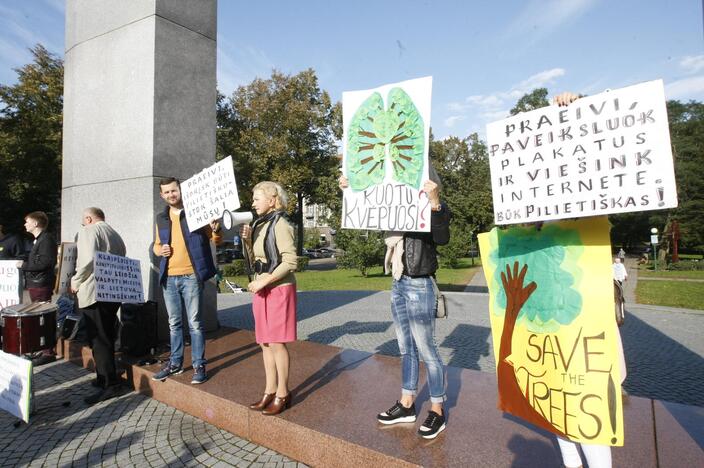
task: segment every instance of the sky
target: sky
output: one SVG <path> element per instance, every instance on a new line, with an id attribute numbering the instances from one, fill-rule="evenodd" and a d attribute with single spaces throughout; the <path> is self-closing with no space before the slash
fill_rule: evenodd
<path id="1" fill-rule="evenodd" d="M 704 101 L 704 55 L 703 0 L 528 0 L 476 1 L 360 0 L 349 2 L 314 0 L 280 1 L 222 0 L 218 1 L 218 89 L 227 95 L 258 77 L 268 78 L 273 68 L 291 75 L 311 67 L 316 71 L 320 85 L 336 101 L 341 100 L 343 91 L 361 90 L 423 76 L 433 76 L 431 127 L 436 138 L 455 136 L 463 138 L 476 131 L 484 136 L 486 123 L 504 118 L 522 95 L 538 87 L 547 87 L 550 97 L 563 91 L 592 94 L 655 79 L 664 79 L 667 99 Z M 28 49 L 39 42 L 59 56 L 64 56 L 64 0 L 0 0 L 0 84 L 13 84 L 16 80 L 14 69 L 32 60 Z"/>

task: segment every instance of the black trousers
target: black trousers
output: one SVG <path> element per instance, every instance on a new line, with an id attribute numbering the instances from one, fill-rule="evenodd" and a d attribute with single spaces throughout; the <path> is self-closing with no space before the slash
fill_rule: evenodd
<path id="1" fill-rule="evenodd" d="M 115 351 L 117 311 L 120 307 L 120 303 L 104 302 L 98 302 L 86 308 L 81 309 L 85 318 L 87 331 L 93 353 L 98 381 L 105 387 L 118 382 L 114 357 Z"/>

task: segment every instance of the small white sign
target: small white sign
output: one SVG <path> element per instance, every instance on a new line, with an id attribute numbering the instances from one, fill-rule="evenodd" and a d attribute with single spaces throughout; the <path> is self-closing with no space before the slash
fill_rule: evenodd
<path id="1" fill-rule="evenodd" d="M 495 223 L 499 225 L 671 208 L 678 205 L 663 82 L 656 80 L 583 98 L 565 107 L 551 106 L 520 114 L 488 125 L 487 130 Z"/>
<path id="2" fill-rule="evenodd" d="M 130 303 L 144 303 L 143 287 L 140 264 L 139 260 L 129 258 L 98 251 L 95 255 L 94 262 L 94 272 L 96 283 L 96 301 Z"/>
<path id="3" fill-rule="evenodd" d="M 61 247 L 57 280 L 56 294 L 65 294 L 69 291 L 71 279 L 75 274 L 77 254 L 77 244 L 74 242 L 62 242 Z"/>
<path id="4" fill-rule="evenodd" d="M 16 267 L 18 260 L 2 260 L 0 263 L 0 311 L 6 307 L 18 304 L 21 302 L 22 291 L 20 285 L 21 285 L 20 270 Z"/>
<path id="5" fill-rule="evenodd" d="M 29 423 L 31 395 L 32 373 L 32 361 L 0 351 L 0 409 L 1 409 Z"/>
<path id="6" fill-rule="evenodd" d="M 192 232 L 203 226 L 207 225 L 212 220 L 221 218 L 225 210 L 234 211 L 240 207 L 232 160 L 232 156 L 228 157 L 201 171 L 185 181 L 181 185 L 181 190 L 185 213 L 189 229 Z"/>
<path id="7" fill-rule="evenodd" d="M 659 243 L 657 235 L 651 235 L 651 244 L 657 244 Z"/>

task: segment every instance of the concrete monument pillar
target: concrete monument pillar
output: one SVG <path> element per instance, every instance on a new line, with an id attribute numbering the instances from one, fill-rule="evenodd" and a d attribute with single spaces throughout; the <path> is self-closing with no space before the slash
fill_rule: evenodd
<path id="1" fill-rule="evenodd" d="M 155 214 L 165 206 L 159 195 L 158 180 L 171 175 L 183 180 L 215 161 L 216 103 L 216 0 L 67 0 L 66 9 L 62 203 L 62 241 L 72 240 L 79 227 L 82 208 L 95 205 L 105 211 L 107 221 L 124 237 L 128 256 L 141 261 L 146 297 L 160 301 L 159 329 L 161 338 L 168 336 L 168 326 L 158 283 L 158 264 L 151 251 L 154 235 Z M 211 279 L 205 293 L 205 320 L 207 331 L 217 328 L 215 284 Z"/>

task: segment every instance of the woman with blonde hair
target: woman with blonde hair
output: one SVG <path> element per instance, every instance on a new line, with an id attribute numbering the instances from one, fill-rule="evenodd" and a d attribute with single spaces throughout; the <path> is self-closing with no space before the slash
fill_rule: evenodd
<path id="1" fill-rule="evenodd" d="M 248 290 L 254 294 L 252 306 L 255 323 L 255 337 L 262 350 L 266 381 L 263 397 L 257 402 L 250 405 L 250 409 L 260 411 L 266 415 L 278 414 L 291 405 L 291 394 L 288 388 L 288 382 L 290 359 L 286 343 L 297 340 L 296 321 L 296 286 L 294 272 L 297 266 L 297 259 L 294 241 L 294 229 L 285 216 L 287 204 L 287 196 L 284 190 L 277 182 L 265 181 L 254 186 L 252 207 L 258 216 L 251 226 L 246 225 L 241 228 L 240 232 L 249 254 L 255 276 L 248 286 Z"/>

